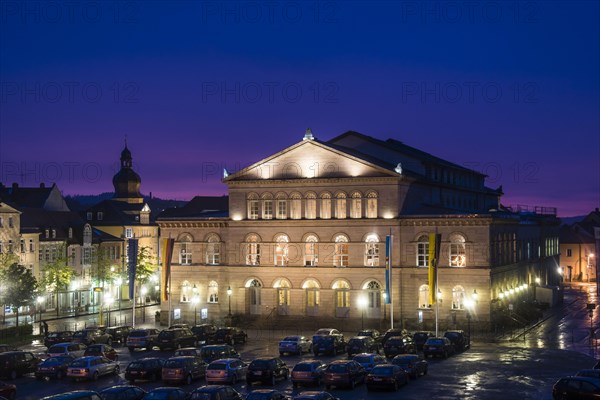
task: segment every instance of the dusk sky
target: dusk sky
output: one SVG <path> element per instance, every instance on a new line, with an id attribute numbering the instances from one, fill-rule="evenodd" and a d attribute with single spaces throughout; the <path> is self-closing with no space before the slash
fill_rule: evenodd
<path id="1" fill-rule="evenodd" d="M 221 2 L 213 1 L 49 2 L 0 0 L 0 182 L 28 186 L 56 182 L 64 194 L 94 194 L 110 191 L 125 136 L 142 180 L 142 193 L 167 198 L 190 200 L 195 195 L 226 195 L 226 186 L 221 183 L 222 168 L 235 171 L 300 141 L 309 126 L 317 139 L 328 140 L 350 129 L 381 139 L 394 138 L 429 153 L 488 174 L 488 187 L 504 186 L 503 205 L 521 204 L 557 207 L 560 216 L 584 215 L 600 205 L 600 9 L 598 1 L 484 1 L 480 2 L 412 1 L 385 2 L 307 1 Z"/>

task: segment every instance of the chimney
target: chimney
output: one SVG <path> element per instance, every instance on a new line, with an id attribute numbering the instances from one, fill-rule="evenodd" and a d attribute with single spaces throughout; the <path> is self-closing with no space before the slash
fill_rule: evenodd
<path id="1" fill-rule="evenodd" d="M 18 190 L 18 184 L 17 182 L 13 182 L 12 184 L 12 188 L 13 192 L 17 190 Z"/>
<path id="2" fill-rule="evenodd" d="M 43 188 L 41 189 L 45 188 L 45 183 L 41 182 L 40 184 L 40 188 Z"/>

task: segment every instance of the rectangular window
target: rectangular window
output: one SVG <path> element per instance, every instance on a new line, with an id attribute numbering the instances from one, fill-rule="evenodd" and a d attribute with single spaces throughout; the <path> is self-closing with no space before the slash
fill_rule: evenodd
<path id="1" fill-rule="evenodd" d="M 191 245 L 187 243 L 182 243 L 181 245 L 180 260 L 180 264 L 185 265 L 190 265 L 192 262 L 192 256 Z"/>
<path id="2" fill-rule="evenodd" d="M 315 219 L 316 217 L 316 199 L 314 198 L 308 198 L 307 200 L 306 198 L 305 209 L 305 217 L 308 219 Z"/>
<path id="3" fill-rule="evenodd" d="M 259 209 L 259 201 L 257 200 L 249 200 L 248 203 L 248 218 L 251 219 L 258 219 Z"/>
<path id="4" fill-rule="evenodd" d="M 220 264 L 220 243 L 214 243 L 209 242 L 207 246 L 207 264 L 216 265 Z"/>
<path id="5" fill-rule="evenodd" d="M 263 201 L 263 219 L 272 219 L 273 217 L 273 201 L 269 199 Z"/>
<path id="6" fill-rule="evenodd" d="M 339 219 L 345 219 L 346 217 L 346 199 L 344 198 L 340 198 L 336 199 L 336 218 Z"/>
<path id="7" fill-rule="evenodd" d="M 323 198 L 321 199 L 320 218 L 323 219 L 330 219 L 331 217 L 331 199 L 329 198 Z"/>
<path id="8" fill-rule="evenodd" d="M 3 217 L 0 216 L 0 228 L 4 227 L 3 226 Z"/>
<path id="9" fill-rule="evenodd" d="M 334 266 L 339 267 L 348 267 L 348 243 L 335 243 L 334 250 Z"/>
<path id="10" fill-rule="evenodd" d="M 317 261 L 315 246 L 316 246 L 316 243 L 312 242 L 307 242 L 309 243 L 305 243 L 305 266 L 315 266 Z"/>
<path id="11" fill-rule="evenodd" d="M 247 246 L 246 265 L 259 265 L 260 263 L 260 247 L 259 243 L 247 243 Z"/>
<path id="12" fill-rule="evenodd" d="M 29 252 L 34 252 L 34 243 L 33 239 L 30 239 L 29 242 Z"/>
<path id="13" fill-rule="evenodd" d="M 125 231 L 125 237 L 128 238 L 133 238 L 133 232 L 132 228 L 126 228 Z"/>
<path id="14" fill-rule="evenodd" d="M 417 266 L 420 267 L 428 267 L 429 255 L 429 244 L 425 242 L 421 242 L 417 244 Z"/>
<path id="15" fill-rule="evenodd" d="M 99 221 L 103 220 L 103 212 L 98 212 L 97 214 L 97 218 Z"/>
<path id="16" fill-rule="evenodd" d="M 14 226 L 13 217 L 9 217 L 8 220 L 8 226 L 9 228 L 13 228 Z"/>
<path id="17" fill-rule="evenodd" d="M 24 239 L 21 239 L 20 242 L 20 251 L 21 253 L 25 253 L 26 250 L 25 243 Z"/>
<path id="18" fill-rule="evenodd" d="M 8 252 L 11 253 L 13 252 L 13 242 L 14 241 L 10 240 L 8 242 Z"/>
<path id="19" fill-rule="evenodd" d="M 379 264 L 379 247 L 378 243 L 367 243 L 366 246 L 365 261 L 365 265 L 368 266 L 378 266 Z"/>
<path id="20" fill-rule="evenodd" d="M 367 218 L 377 218 L 377 198 L 367 198 Z"/>
<path id="21" fill-rule="evenodd" d="M 91 265 L 92 257 L 92 249 L 88 247 L 84 247 L 83 250 L 83 258 L 82 263 L 85 265 Z"/>
<path id="22" fill-rule="evenodd" d="M 291 200 L 290 217 L 292 219 L 300 219 L 301 217 L 301 199 L 299 198 L 295 198 Z"/>
<path id="23" fill-rule="evenodd" d="M 90 221 L 93 219 L 93 213 L 91 212 L 87 212 L 86 215 L 87 220 Z"/>
<path id="24" fill-rule="evenodd" d="M 572 249 L 567 249 L 566 252 L 566 256 L 568 257 L 572 257 Z"/>
<path id="25" fill-rule="evenodd" d="M 277 199 L 277 219 L 286 219 L 287 217 L 287 200 L 283 199 L 279 199 L 278 201 Z"/>
<path id="26" fill-rule="evenodd" d="M 352 198 L 351 201 L 351 218 L 361 218 L 362 216 L 362 199 L 360 198 Z"/>

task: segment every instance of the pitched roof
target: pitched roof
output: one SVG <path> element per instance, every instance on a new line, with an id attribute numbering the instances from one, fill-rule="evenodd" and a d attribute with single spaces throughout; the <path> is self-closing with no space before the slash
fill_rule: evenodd
<path id="1" fill-rule="evenodd" d="M 108 199 L 100 202 L 89 208 L 82 213 L 82 218 L 87 219 L 87 213 L 92 211 L 93 221 L 88 221 L 96 226 L 125 225 L 141 225 L 139 217 L 142 210 L 146 205 L 145 203 L 130 203 L 118 201 L 112 199 Z M 102 212 L 102 219 L 98 221 L 97 216 L 97 212 Z M 143 224 L 146 225 L 153 225 L 151 224 Z"/>
<path id="2" fill-rule="evenodd" d="M 572 225 L 561 225 L 559 233 L 559 239 L 560 243 L 571 244 L 594 244 L 595 242 L 594 236 L 585 230 L 577 226 L 577 223 Z"/>
<path id="3" fill-rule="evenodd" d="M 176 219 L 183 218 L 228 218 L 228 204 L 229 196 L 196 196 L 182 207 L 169 208 L 160 213 L 156 220 Z"/>

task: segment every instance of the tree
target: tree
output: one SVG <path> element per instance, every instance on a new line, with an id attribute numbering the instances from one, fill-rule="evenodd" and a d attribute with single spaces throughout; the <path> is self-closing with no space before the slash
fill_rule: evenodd
<path id="1" fill-rule="evenodd" d="M 65 247 L 64 245 L 57 249 L 57 257 L 42 268 L 43 275 L 42 284 L 41 286 L 48 292 L 54 292 L 56 296 L 56 309 L 57 317 L 59 314 L 59 301 L 58 296 L 60 291 L 67 289 L 74 275 L 74 271 L 72 267 L 68 265 L 68 259 L 66 255 Z"/>
<path id="2" fill-rule="evenodd" d="M 136 282 L 141 285 L 145 284 L 150 278 L 157 269 L 158 267 L 153 256 L 152 255 L 150 247 L 145 246 L 139 248 L 138 252 L 136 270 Z"/>
<path id="3" fill-rule="evenodd" d="M 0 276 L 13 264 L 18 262 L 18 257 L 13 253 L 8 252 L 4 253 L 0 252 Z M 2 323 L 5 324 L 5 308 L 7 301 L 5 301 L 9 298 L 6 293 L 7 287 L 7 281 L 3 279 L 0 279 L 0 304 L 2 307 Z"/>
<path id="4" fill-rule="evenodd" d="M 99 286 L 104 287 L 105 282 L 111 282 L 119 275 L 118 271 L 109 255 L 109 248 L 104 248 L 99 246 L 94 252 L 91 271 L 92 280 L 95 280 Z"/>
<path id="5" fill-rule="evenodd" d="M 29 269 L 16 263 L 14 263 L 7 268 L 1 271 L 0 280 L 5 283 L 4 295 L 7 303 L 12 307 L 16 314 L 16 326 L 18 326 L 19 320 L 19 308 L 34 304 L 34 298 L 38 288 L 38 282 Z"/>

